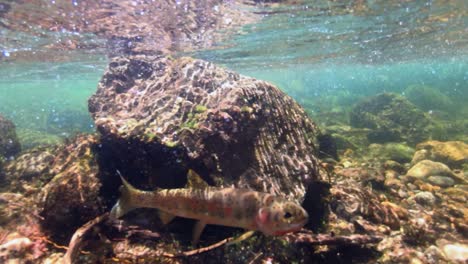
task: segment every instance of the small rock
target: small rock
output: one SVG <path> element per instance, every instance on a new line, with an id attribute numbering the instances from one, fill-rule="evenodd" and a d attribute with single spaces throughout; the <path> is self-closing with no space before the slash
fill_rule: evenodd
<path id="1" fill-rule="evenodd" d="M 443 176 L 431 176 L 427 178 L 427 180 L 428 182 L 434 185 L 436 185 L 444 188 L 453 186 L 454 184 L 455 186 L 455 182 L 452 178 Z"/>
<path id="2" fill-rule="evenodd" d="M 398 189 L 398 196 L 401 198 L 407 198 L 408 197 L 408 193 L 400 189 L 399 191 Z"/>
<path id="3" fill-rule="evenodd" d="M 422 179 L 435 175 L 452 177 L 455 175 L 454 174 L 447 165 L 444 164 L 439 162 L 434 162 L 430 160 L 424 160 L 419 162 L 415 165 L 408 171 L 406 175 L 410 177 Z"/>
<path id="4" fill-rule="evenodd" d="M 410 197 L 409 199 L 415 200 L 418 203 L 422 205 L 426 205 L 430 206 L 434 205 L 436 199 L 434 195 L 430 192 L 429 192 L 423 191 L 425 192 L 420 192 Z"/>
<path id="5" fill-rule="evenodd" d="M 14 253 L 23 252 L 29 249 L 33 244 L 31 240 L 29 238 L 25 237 L 19 237 L 21 238 L 16 238 L 4 243 L 0 245 L 0 257 L 4 257 L 9 256 L 9 255 Z"/>
<path id="6" fill-rule="evenodd" d="M 415 257 L 410 260 L 410 264 L 425 264 L 418 258 Z"/>
<path id="7" fill-rule="evenodd" d="M 431 246 L 427 248 L 424 252 L 425 258 L 426 258 L 428 263 L 431 264 L 435 264 L 440 263 L 443 261 L 447 261 L 446 256 L 445 258 L 444 254 L 437 246 L 431 245 Z"/>
<path id="8" fill-rule="evenodd" d="M 391 179 L 396 179 L 400 174 L 397 172 L 393 170 L 386 170 L 384 173 L 385 178 L 386 180 Z"/>
<path id="9" fill-rule="evenodd" d="M 352 166 L 353 164 L 353 163 L 347 160 L 342 163 L 342 164 L 344 168 L 348 168 Z"/>
<path id="10" fill-rule="evenodd" d="M 401 164 L 395 161 L 391 160 L 386 160 L 383 166 L 386 170 L 392 170 L 399 173 L 400 174 L 404 174 L 406 172 L 406 168 Z"/>
<path id="11" fill-rule="evenodd" d="M 466 203 L 468 200 L 468 191 L 464 190 L 460 188 L 452 187 L 451 187 L 444 190 L 443 193 L 452 200 L 457 201 L 455 202 Z"/>
<path id="12" fill-rule="evenodd" d="M 430 155 L 429 151 L 425 149 L 420 149 L 422 150 L 418 150 L 415 152 L 411 161 L 411 166 L 413 166 L 419 162 L 423 160 L 430 159 Z"/>
<path id="13" fill-rule="evenodd" d="M 457 244 L 448 244 L 443 247 L 443 251 L 449 260 L 460 262 L 462 263 L 467 261 L 468 259 L 468 245 L 464 244 L 460 244 L 456 243 Z"/>

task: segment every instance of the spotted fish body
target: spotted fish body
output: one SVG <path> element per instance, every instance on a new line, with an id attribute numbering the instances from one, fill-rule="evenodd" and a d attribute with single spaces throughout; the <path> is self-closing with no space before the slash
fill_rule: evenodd
<path id="1" fill-rule="evenodd" d="M 111 216 L 118 218 L 134 208 L 158 208 L 162 213 L 163 222 L 167 222 L 175 216 L 200 220 L 194 231 L 194 241 L 198 240 L 198 238 L 206 224 L 211 224 L 242 228 L 250 230 L 258 230 L 267 235 L 281 235 L 301 229 L 308 220 L 307 212 L 298 204 L 276 196 L 247 189 L 205 187 L 201 188 L 155 190 L 156 191 L 142 191 L 134 188 L 122 178 L 121 197 L 111 212 Z"/>

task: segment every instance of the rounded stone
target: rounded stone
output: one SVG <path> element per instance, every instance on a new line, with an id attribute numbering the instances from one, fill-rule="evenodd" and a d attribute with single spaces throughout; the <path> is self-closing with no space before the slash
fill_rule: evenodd
<path id="1" fill-rule="evenodd" d="M 418 204 L 431 206 L 434 205 L 436 199 L 434 195 L 430 192 L 424 191 L 425 192 L 420 192 L 416 194 L 409 198 L 417 202 Z"/>
<path id="2" fill-rule="evenodd" d="M 445 257 L 443 252 L 436 246 L 434 245 L 430 245 L 424 252 L 424 254 L 426 258 L 429 263 L 440 263 L 443 261 L 447 261 L 446 257 Z"/>
<path id="3" fill-rule="evenodd" d="M 429 160 L 424 160 L 419 162 L 415 165 L 407 172 L 407 176 L 420 179 L 423 179 L 433 175 L 447 176 L 451 177 L 455 176 L 448 166 L 442 163 Z"/>
<path id="4" fill-rule="evenodd" d="M 450 187 L 454 185 L 455 185 L 455 181 L 452 178 L 444 176 L 429 176 L 427 179 L 428 182 L 434 185 L 435 185 L 446 188 L 446 187 Z"/>
<path id="5" fill-rule="evenodd" d="M 404 174 L 406 172 L 406 168 L 401 164 L 400 163 L 393 160 L 389 160 L 385 161 L 384 165 L 383 165 L 385 169 L 390 170 L 392 170 L 400 174 Z"/>
<path id="6" fill-rule="evenodd" d="M 461 263 L 465 263 L 468 259 L 468 245 L 464 244 L 460 244 L 456 243 L 457 244 L 448 244 L 443 247 L 443 250 L 448 259 L 452 261 L 456 261 Z"/>
<path id="7" fill-rule="evenodd" d="M 430 159 L 430 154 L 428 150 L 424 149 L 420 149 L 415 152 L 411 161 L 411 164 L 412 166 L 423 160 Z"/>

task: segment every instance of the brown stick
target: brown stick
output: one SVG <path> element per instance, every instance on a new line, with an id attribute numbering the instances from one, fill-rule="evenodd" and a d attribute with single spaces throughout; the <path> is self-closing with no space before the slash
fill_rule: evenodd
<path id="1" fill-rule="evenodd" d="M 327 234 L 314 234 L 309 231 L 303 231 L 303 232 L 291 234 L 285 236 L 282 238 L 291 243 L 306 243 L 312 245 L 356 245 L 371 244 L 380 242 L 384 238 L 380 236 L 359 235 L 341 236 L 335 236 Z M 206 247 L 174 254 L 167 253 L 163 253 L 163 256 L 172 258 L 193 256 L 199 254 L 209 251 L 224 245 L 235 239 L 231 237 Z"/>
<path id="2" fill-rule="evenodd" d="M 65 255 L 62 260 L 64 264 L 72 264 L 75 259 L 79 253 L 80 251 L 81 243 L 82 245 L 84 235 L 94 226 L 102 222 L 108 218 L 109 214 L 110 213 L 105 213 L 88 222 L 77 230 L 75 232 L 70 241 L 68 249 Z"/>
<path id="3" fill-rule="evenodd" d="M 163 253 L 163 256 L 171 258 L 184 257 L 192 256 L 206 252 L 222 246 L 235 239 L 233 238 L 235 237 L 229 237 L 231 238 L 227 238 L 216 243 L 206 247 L 200 248 L 193 250 L 182 252 L 174 254 L 168 253 Z"/>

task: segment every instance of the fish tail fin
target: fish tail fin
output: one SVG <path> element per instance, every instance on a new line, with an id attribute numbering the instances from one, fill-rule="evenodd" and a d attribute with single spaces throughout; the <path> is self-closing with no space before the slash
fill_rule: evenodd
<path id="1" fill-rule="evenodd" d="M 132 197 L 133 197 L 137 194 L 138 190 L 134 187 L 127 181 L 123 178 L 119 171 L 117 171 L 120 177 L 122 182 L 122 186 L 119 188 L 121 195 L 118 201 L 117 202 L 113 207 L 110 213 L 110 217 L 113 218 L 119 218 L 137 207 L 134 203 Z"/>

